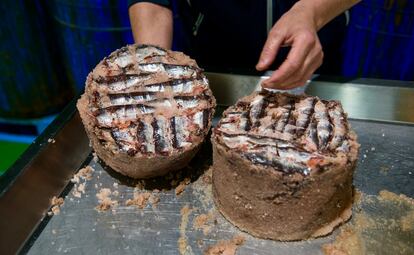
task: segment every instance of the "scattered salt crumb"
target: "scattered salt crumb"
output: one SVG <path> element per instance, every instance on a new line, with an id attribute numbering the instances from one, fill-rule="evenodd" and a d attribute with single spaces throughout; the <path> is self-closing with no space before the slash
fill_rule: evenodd
<path id="1" fill-rule="evenodd" d="M 93 152 L 92 154 L 93 156 L 93 160 L 94 162 L 98 162 L 98 157 L 96 153 L 97 152 Z"/>
<path id="2" fill-rule="evenodd" d="M 127 205 L 125 206 L 129 206 L 133 205 L 136 206 L 140 209 L 142 209 L 146 206 L 149 199 L 151 195 L 151 193 L 147 192 L 140 193 L 136 192 L 134 192 L 134 196 L 133 199 L 128 199 L 125 204 Z"/>
<path id="3" fill-rule="evenodd" d="M 83 194 L 85 193 L 85 183 L 81 183 L 82 184 L 79 184 L 77 189 L 79 189 L 77 190 Z"/>
<path id="4" fill-rule="evenodd" d="M 52 229 L 52 234 L 56 234 L 58 232 L 54 229 Z"/>
<path id="5" fill-rule="evenodd" d="M 50 216 L 54 215 L 58 215 L 60 212 L 60 205 L 61 207 L 64 203 L 64 202 L 63 198 L 58 198 L 55 196 L 54 196 L 51 201 L 51 205 L 52 207 L 50 212 L 48 212 L 49 217 Z"/>
<path id="6" fill-rule="evenodd" d="M 101 211 L 105 211 L 118 204 L 118 202 L 117 201 L 113 201 L 110 197 L 112 193 L 110 189 L 108 188 L 104 188 L 100 189 L 99 193 L 95 194 L 98 199 L 99 204 L 95 208 L 96 210 Z"/>
<path id="7" fill-rule="evenodd" d="M 113 187 L 116 188 L 118 188 L 118 183 L 114 182 L 116 183 L 113 183 Z"/>
<path id="8" fill-rule="evenodd" d="M 91 180 L 92 178 L 92 174 L 95 170 L 90 166 L 87 166 L 79 170 L 78 174 L 80 178 L 84 179 L 85 180 Z"/>
<path id="9" fill-rule="evenodd" d="M 371 147 L 371 151 L 375 151 L 375 147 Z"/>
<path id="10" fill-rule="evenodd" d="M 191 182 L 190 178 L 185 178 L 184 180 L 180 182 L 180 184 L 176 187 L 175 191 L 176 195 L 180 195 L 185 189 L 186 186 Z"/>
<path id="11" fill-rule="evenodd" d="M 94 227 L 92 230 L 94 233 L 96 231 Z"/>
<path id="12" fill-rule="evenodd" d="M 382 137 L 385 137 L 385 134 L 383 132 Z"/>
<path id="13" fill-rule="evenodd" d="M 82 196 L 81 192 L 78 190 L 78 185 L 77 187 L 76 183 L 72 191 L 72 195 L 77 198 L 81 198 Z"/>
<path id="14" fill-rule="evenodd" d="M 48 141 L 48 143 L 55 143 L 56 142 L 55 139 L 49 138 Z"/>
<path id="15" fill-rule="evenodd" d="M 365 158 L 367 158 L 367 155 L 365 154 L 362 156 Z"/>
<path id="16" fill-rule="evenodd" d="M 113 223 L 111 227 L 113 229 L 115 229 L 115 225 Z"/>
<path id="17" fill-rule="evenodd" d="M 410 176 L 412 173 L 411 171 L 408 172 Z"/>
<path id="18" fill-rule="evenodd" d="M 79 183 L 80 181 L 80 179 L 87 180 L 91 180 L 92 178 L 92 174 L 94 171 L 94 170 L 91 166 L 87 166 L 77 171 L 79 172 L 75 174 L 71 180 L 74 183 Z"/>
<path id="19" fill-rule="evenodd" d="M 211 212 L 207 214 L 201 214 L 195 217 L 193 221 L 193 228 L 197 230 L 200 229 L 202 230 L 204 235 L 206 235 L 210 232 L 211 228 L 211 226 L 209 226 L 209 222 L 210 223 L 214 220 L 214 216 L 212 212 Z"/>
<path id="20" fill-rule="evenodd" d="M 80 180 L 78 176 L 75 174 L 71 180 L 72 183 L 79 183 Z"/>
<path id="21" fill-rule="evenodd" d="M 225 254 L 228 255 L 235 255 L 236 253 L 237 248 L 245 242 L 245 238 L 242 236 L 238 235 L 233 238 L 234 239 L 228 240 L 222 240 L 213 246 L 209 247 L 205 252 L 204 254 L 207 255 Z"/>
<path id="22" fill-rule="evenodd" d="M 157 205 L 160 201 L 160 200 L 159 196 L 157 196 L 153 194 L 152 194 L 149 199 L 149 202 L 153 205 L 151 206 L 156 207 Z"/>

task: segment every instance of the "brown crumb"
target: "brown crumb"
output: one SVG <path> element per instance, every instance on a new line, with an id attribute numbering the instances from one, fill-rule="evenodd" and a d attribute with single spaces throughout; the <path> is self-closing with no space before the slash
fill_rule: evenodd
<path id="1" fill-rule="evenodd" d="M 74 183 L 79 183 L 80 181 L 80 179 L 87 180 L 91 180 L 92 178 L 92 174 L 94 171 L 94 170 L 91 166 L 87 166 L 77 171 L 79 172 L 75 174 L 71 180 Z"/>
<path id="2" fill-rule="evenodd" d="M 83 196 L 81 195 L 85 193 L 85 183 L 80 183 L 81 180 L 87 181 L 92 179 L 92 175 L 94 171 L 94 170 L 91 166 L 87 166 L 77 171 L 79 172 L 75 174 L 71 180 L 72 183 L 75 183 L 75 185 L 72 191 L 72 195 L 75 197 L 80 198 Z"/>
<path id="3" fill-rule="evenodd" d="M 151 193 L 147 192 L 142 193 L 134 192 L 134 198 L 132 199 L 128 199 L 125 204 L 127 205 L 125 206 L 129 206 L 133 205 L 139 208 L 140 209 L 144 209 L 142 208 L 146 207 L 148 201 L 151 195 Z"/>
<path id="4" fill-rule="evenodd" d="M 353 214 L 353 220 L 341 228 L 340 232 L 333 243 L 323 245 L 322 249 L 324 253 L 329 255 L 380 254 L 381 252 L 389 254 L 414 254 L 414 248 L 410 239 L 401 238 L 401 236 L 411 235 L 414 228 L 414 200 L 406 195 L 394 193 L 386 190 L 381 190 L 377 196 L 369 195 L 359 192 L 355 193 L 356 209 Z M 366 208 L 380 208 L 384 213 L 380 214 L 374 213 Z"/>
<path id="5" fill-rule="evenodd" d="M 81 192 L 78 191 L 77 186 L 75 186 L 72 192 L 72 194 L 74 197 L 81 198 L 82 194 L 81 196 Z"/>
<path id="6" fill-rule="evenodd" d="M 92 174 L 94 171 L 94 170 L 91 166 L 87 166 L 79 170 L 79 172 L 77 174 L 79 177 L 85 180 L 91 180 L 92 178 Z"/>
<path id="7" fill-rule="evenodd" d="M 414 228 L 414 210 L 411 210 L 408 214 L 402 217 L 400 221 L 401 229 L 406 232 L 408 231 L 412 231 Z"/>
<path id="8" fill-rule="evenodd" d="M 85 183 L 80 183 L 82 184 L 75 184 L 75 185 L 72 191 L 72 195 L 75 197 L 80 198 L 83 196 L 81 195 L 85 193 Z"/>
<path id="9" fill-rule="evenodd" d="M 94 162 L 98 162 L 98 158 L 99 159 L 96 153 L 97 152 L 93 152 L 92 154 L 93 156 L 93 160 Z"/>
<path id="10" fill-rule="evenodd" d="M 191 181 L 191 179 L 189 178 L 185 178 L 184 180 L 180 182 L 178 186 L 176 187 L 175 191 L 176 195 L 180 195 L 185 189 L 185 188 Z"/>
<path id="11" fill-rule="evenodd" d="M 158 206 L 157 205 L 160 201 L 160 199 L 158 195 L 151 194 L 150 198 L 149 199 L 149 203 L 152 204 L 152 205 L 154 208 Z"/>
<path id="12" fill-rule="evenodd" d="M 321 247 L 325 255 L 360 255 L 364 254 L 364 246 L 361 238 L 359 233 L 355 229 L 348 226 L 344 226 L 339 234 L 335 239 L 334 243 L 326 244 Z"/>
<path id="13" fill-rule="evenodd" d="M 186 235 L 186 229 L 188 224 L 189 218 L 190 213 L 194 210 L 189 207 L 189 205 L 185 205 L 180 211 L 181 217 L 181 222 L 179 227 L 180 235 L 178 242 L 179 253 L 182 255 L 187 254 L 192 254 L 191 250 L 191 246 L 188 245 L 188 239 Z"/>
<path id="14" fill-rule="evenodd" d="M 362 195 L 361 191 L 357 190 L 359 189 L 354 189 L 353 198 L 354 203 L 359 204 L 361 203 L 361 199 Z"/>
<path id="15" fill-rule="evenodd" d="M 207 235 L 211 230 L 211 226 L 208 225 L 208 223 L 212 223 L 214 220 L 215 219 L 213 213 L 211 212 L 207 214 L 201 214 L 195 217 L 193 221 L 193 228 L 197 230 L 201 229 L 202 230 L 204 235 Z"/>
<path id="16" fill-rule="evenodd" d="M 236 253 L 237 248 L 245 242 L 245 238 L 242 236 L 238 235 L 233 238 L 234 239 L 228 240 L 222 240 L 213 246 L 209 247 L 204 253 L 206 255 L 235 255 Z"/>
<path id="17" fill-rule="evenodd" d="M 63 198 L 59 197 L 61 198 L 57 198 L 55 195 L 52 199 L 52 205 L 55 205 L 60 206 L 64 204 L 64 202 Z"/>
<path id="18" fill-rule="evenodd" d="M 99 204 L 95 208 L 96 210 L 101 211 L 105 211 L 117 205 L 118 203 L 117 201 L 113 201 L 110 197 L 112 193 L 110 189 L 106 188 L 101 188 L 103 189 L 100 189 L 99 193 L 95 194 L 98 199 Z"/>
<path id="19" fill-rule="evenodd" d="M 80 185 L 79 183 L 77 190 L 78 188 L 78 191 L 84 194 L 85 192 L 85 183 L 81 183 Z"/>
<path id="20" fill-rule="evenodd" d="M 48 212 L 48 214 L 49 216 L 54 215 L 58 215 L 60 212 L 60 208 L 64 203 L 64 201 L 62 197 L 58 198 L 55 196 L 54 196 L 51 201 L 51 205 L 52 207 L 50 212 Z"/>
<path id="21" fill-rule="evenodd" d="M 396 194 L 387 190 L 381 190 L 379 193 L 379 198 L 382 200 L 394 201 L 400 203 L 405 202 L 409 204 L 414 205 L 414 199 L 407 196 L 403 194 Z"/>

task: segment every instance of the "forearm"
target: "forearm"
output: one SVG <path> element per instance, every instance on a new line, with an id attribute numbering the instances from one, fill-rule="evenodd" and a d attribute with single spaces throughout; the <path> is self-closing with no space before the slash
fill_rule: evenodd
<path id="1" fill-rule="evenodd" d="M 343 12 L 347 10 L 357 3 L 362 0 L 300 0 L 291 8 L 295 8 L 307 12 L 313 17 L 310 18 L 314 21 L 314 25 L 317 30 L 321 29 L 324 25 Z"/>
<path id="2" fill-rule="evenodd" d="M 135 42 L 141 44 L 151 44 L 160 46 L 164 48 L 170 49 L 172 44 L 173 22 L 172 11 L 166 7 L 159 5 L 145 2 L 141 2 L 133 5 L 129 8 L 129 15 L 133 34 Z"/>

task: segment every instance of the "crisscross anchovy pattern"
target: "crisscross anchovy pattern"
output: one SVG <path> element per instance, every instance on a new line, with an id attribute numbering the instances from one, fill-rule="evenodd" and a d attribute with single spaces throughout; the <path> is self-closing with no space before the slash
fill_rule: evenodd
<path id="1" fill-rule="evenodd" d="M 350 149 L 349 125 L 346 116 L 340 103 L 336 101 L 325 101 L 316 97 L 291 95 L 284 93 L 274 93 L 263 91 L 241 100 L 235 105 L 226 110 L 222 119 L 214 130 L 214 136 L 220 143 L 229 149 L 235 151 L 255 164 L 274 167 L 286 173 L 293 173 L 298 172 L 307 176 L 316 166 L 315 162 L 321 161 L 326 157 L 335 157 L 338 152 L 347 153 Z"/>
<path id="2" fill-rule="evenodd" d="M 120 49 L 116 51 L 102 61 L 89 76 L 86 88 L 91 96 L 89 104 L 95 123 L 96 133 L 102 145 L 114 144 L 117 149 L 127 153 L 131 156 L 137 155 L 162 155 L 167 156 L 176 151 L 184 150 L 192 145 L 194 141 L 200 141 L 205 136 L 214 107 L 214 99 L 211 94 L 207 80 L 195 61 L 181 53 L 169 51 L 154 46 L 140 45 L 141 46 L 132 45 Z"/>

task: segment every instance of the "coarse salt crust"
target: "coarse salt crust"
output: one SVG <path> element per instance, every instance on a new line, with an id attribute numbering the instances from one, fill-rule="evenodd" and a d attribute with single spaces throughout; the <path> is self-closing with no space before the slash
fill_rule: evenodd
<path id="1" fill-rule="evenodd" d="M 302 240 L 330 234 L 336 226 L 351 218 L 353 192 L 352 179 L 358 156 L 359 145 L 355 134 L 351 129 L 340 103 L 336 101 L 325 101 L 318 98 L 304 95 L 300 96 L 262 91 L 243 98 L 223 113 L 223 117 L 213 131 L 212 139 L 213 149 L 213 191 L 215 203 L 219 210 L 228 220 L 241 229 L 257 237 L 278 240 Z"/>

